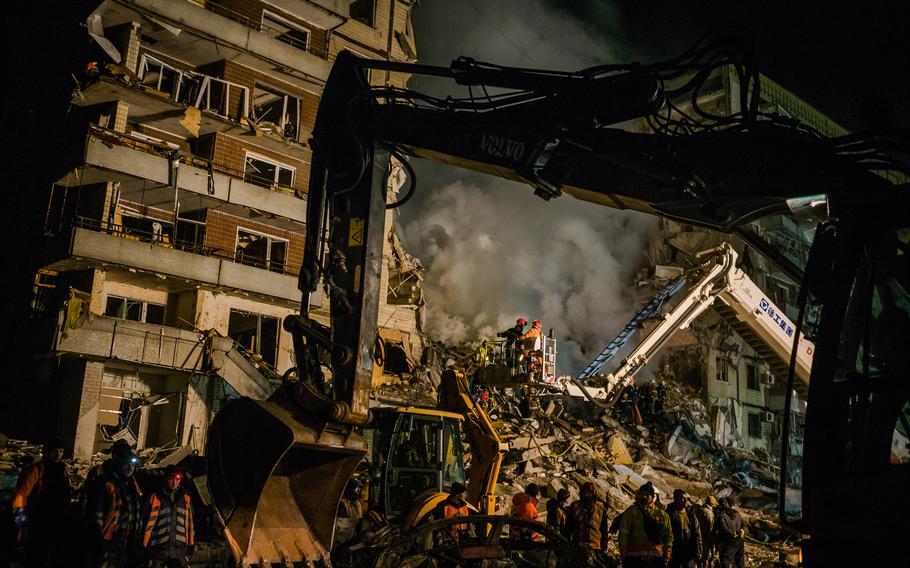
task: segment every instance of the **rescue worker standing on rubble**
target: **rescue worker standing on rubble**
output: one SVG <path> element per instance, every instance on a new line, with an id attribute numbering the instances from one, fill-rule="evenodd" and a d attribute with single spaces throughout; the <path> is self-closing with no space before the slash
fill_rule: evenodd
<path id="1" fill-rule="evenodd" d="M 467 494 L 465 485 L 459 482 L 453 482 L 450 489 L 448 497 L 437 505 L 433 513 L 434 520 L 441 520 L 456 517 L 467 517 L 470 512 L 466 500 Z M 437 544 L 441 544 L 454 542 L 455 543 L 459 542 L 461 535 L 468 530 L 468 524 L 453 524 L 446 529 L 443 533 L 437 535 Z"/>
<path id="2" fill-rule="evenodd" d="M 90 497 L 88 513 L 94 521 L 94 538 L 96 547 L 92 563 L 100 568 L 123 568 L 134 564 L 139 546 L 142 529 L 141 492 L 133 477 L 138 463 L 138 457 L 130 452 L 112 454 L 110 468 L 103 473 L 98 485 L 98 494 Z"/>
<path id="3" fill-rule="evenodd" d="M 19 476 L 11 505 L 20 543 L 24 545 L 26 556 L 26 566 L 44 567 L 49 566 L 63 566 L 66 529 L 67 527 L 71 491 L 68 472 L 62 460 L 64 453 L 64 442 L 59 438 L 54 437 L 48 440 L 43 447 L 41 461 L 24 469 Z"/>
<path id="4" fill-rule="evenodd" d="M 618 529 L 619 548 L 623 568 L 662 567 L 668 563 L 672 554 L 673 536 L 669 518 L 665 510 L 657 504 L 657 494 L 650 480 L 637 490 L 635 502 L 621 514 Z"/>
<path id="5" fill-rule="evenodd" d="M 188 564 L 188 556 L 192 555 L 195 539 L 191 498 L 182 485 L 183 474 L 176 466 L 170 465 L 165 470 L 165 474 L 160 487 L 150 495 L 144 516 L 145 521 L 142 542 L 146 559 L 150 560 L 149 568 L 185 568 Z"/>
<path id="6" fill-rule="evenodd" d="M 744 524 L 741 514 L 734 509 L 735 501 L 733 497 L 729 496 L 719 500 L 719 504 L 715 511 L 715 535 L 720 558 L 720 568 L 744 568 L 745 560 L 744 538 L 745 534 Z"/>
<path id="7" fill-rule="evenodd" d="M 518 318 L 514 326 L 504 331 L 497 334 L 497 336 L 505 339 L 505 352 L 509 365 L 514 367 L 517 363 L 516 351 L 517 353 L 516 343 L 520 337 L 524 334 L 524 327 L 528 322 L 523 318 Z"/>
<path id="8" fill-rule="evenodd" d="M 511 515 L 536 522 L 538 515 L 538 511 L 536 507 L 539 501 L 539 488 L 535 483 L 531 483 L 526 486 L 525 491 L 517 494 L 513 496 L 512 503 Z M 510 526 L 510 538 L 517 540 L 527 540 L 536 541 L 540 540 L 540 534 L 527 527 L 519 526 Z"/>
<path id="9" fill-rule="evenodd" d="M 703 553 L 699 566 L 705 567 L 712 566 L 712 563 L 716 556 L 716 552 L 714 542 L 714 508 L 718 503 L 716 498 L 712 495 L 708 495 L 703 504 L 693 506 L 693 510 L 701 532 L 703 544 Z"/>
<path id="10" fill-rule="evenodd" d="M 555 497 L 548 500 L 546 504 L 547 518 L 547 525 L 563 536 L 568 537 L 568 501 L 570 494 L 568 490 L 564 488 L 560 488 Z"/>
<path id="11" fill-rule="evenodd" d="M 695 568 L 702 558 L 703 554 L 703 541 L 699 523 L 695 517 L 694 508 L 690 506 L 688 494 L 683 489 L 675 489 L 673 493 L 673 501 L 667 508 L 667 512 L 670 518 L 673 535 L 673 546 L 672 555 L 669 566 L 673 568 Z"/>
<path id="12" fill-rule="evenodd" d="M 567 531 L 571 540 L 595 554 L 605 554 L 607 547 L 609 525 L 606 512 L 606 503 L 599 497 L 596 486 L 591 482 L 587 482 L 582 485 L 580 492 L 580 499 L 572 504 L 569 510 L 569 525 Z"/>

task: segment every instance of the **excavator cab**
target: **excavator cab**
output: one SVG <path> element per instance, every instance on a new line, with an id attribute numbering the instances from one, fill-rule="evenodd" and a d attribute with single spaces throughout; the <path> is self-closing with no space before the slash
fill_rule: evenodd
<path id="1" fill-rule="evenodd" d="M 381 513 L 387 520 L 399 520 L 409 514 L 415 503 L 422 502 L 426 497 L 445 496 L 454 482 L 466 483 L 461 438 L 461 415 L 432 409 L 408 407 L 373 408 L 374 419 L 361 433 L 371 448 L 367 457 L 370 472 L 368 501 L 369 509 Z"/>

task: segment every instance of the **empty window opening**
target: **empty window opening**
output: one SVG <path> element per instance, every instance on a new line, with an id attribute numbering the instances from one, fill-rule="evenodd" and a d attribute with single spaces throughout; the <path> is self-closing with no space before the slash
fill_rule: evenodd
<path id="1" fill-rule="evenodd" d="M 761 422 L 761 415 L 758 413 L 749 413 L 747 418 L 748 420 L 748 434 L 750 438 L 761 438 L 762 431 Z"/>
<path id="2" fill-rule="evenodd" d="M 281 273 L 285 270 L 288 241 L 253 231 L 238 228 L 237 244 L 235 251 L 235 260 L 243 264 L 266 269 Z"/>
<path id="3" fill-rule="evenodd" d="M 277 357 L 279 326 L 279 318 L 231 309 L 229 318 L 228 331 L 228 336 L 249 351 L 258 355 L 266 362 L 274 367 L 276 363 Z"/>
<path id="4" fill-rule="evenodd" d="M 122 319 L 160 325 L 164 324 L 165 305 L 114 296 L 108 296 L 105 311 L 106 316 Z"/>
<path id="5" fill-rule="evenodd" d="M 296 25 L 281 17 L 267 11 L 263 11 L 262 24 L 262 31 L 279 40 L 302 50 L 307 50 L 309 39 L 309 34 L 308 30 Z"/>
<path id="6" fill-rule="evenodd" d="M 349 11 L 350 17 L 355 20 L 372 27 L 374 25 L 375 5 L 375 0 L 355 0 L 350 4 Z"/>
<path id="7" fill-rule="evenodd" d="M 757 391 L 760 390 L 760 386 L 758 368 L 756 365 L 750 364 L 746 364 L 747 386 L 748 389 Z"/>
<path id="8" fill-rule="evenodd" d="M 264 187 L 273 187 L 277 186 L 289 188 L 293 187 L 295 171 L 292 167 L 282 164 L 254 154 L 247 153 L 244 165 L 244 181 Z"/>
<path id="9" fill-rule="evenodd" d="M 721 357 L 717 357 L 715 360 L 715 376 L 716 380 L 723 382 L 729 382 L 727 363 L 725 359 Z"/>
<path id="10" fill-rule="evenodd" d="M 296 140 L 298 131 L 300 102 L 297 98 L 272 87 L 256 82 L 254 90 L 252 108 L 252 117 L 263 130 L 291 139 Z"/>

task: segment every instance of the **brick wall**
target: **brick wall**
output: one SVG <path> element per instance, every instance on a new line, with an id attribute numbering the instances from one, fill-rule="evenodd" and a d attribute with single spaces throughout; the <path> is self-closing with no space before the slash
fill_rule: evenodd
<path id="1" fill-rule="evenodd" d="M 231 62 L 225 62 L 223 71 L 224 79 L 244 86 L 248 88 L 252 97 L 254 92 L 256 81 L 271 86 L 297 98 L 301 101 L 300 123 L 298 129 L 298 140 L 305 141 L 307 140 L 315 122 L 316 109 L 319 103 L 319 95 L 299 88 L 293 85 L 247 67 Z"/>
<path id="2" fill-rule="evenodd" d="M 223 134 L 218 133 L 215 137 L 213 149 L 210 158 L 213 163 L 213 168 L 233 176 L 242 178 L 246 151 L 257 154 L 294 168 L 295 170 L 293 189 L 300 193 L 306 193 L 309 179 L 309 164 L 300 160 L 294 159 Z"/>
<path id="3" fill-rule="evenodd" d="M 243 228 L 287 240 L 288 246 L 285 272 L 294 275 L 298 274 L 302 263 L 304 243 L 304 234 L 278 228 L 251 220 L 231 215 L 215 210 L 208 210 L 206 220 L 205 247 L 214 249 L 217 253 L 222 255 L 233 256 L 236 245 L 238 228 Z"/>
<path id="4" fill-rule="evenodd" d="M 264 9 L 310 32 L 308 51 L 321 58 L 326 59 L 328 42 L 327 40 L 328 32 L 293 14 L 284 11 L 274 6 L 265 4 L 258 0 L 217 0 L 217 3 L 238 15 L 240 19 L 245 19 L 250 24 L 261 25 Z"/>

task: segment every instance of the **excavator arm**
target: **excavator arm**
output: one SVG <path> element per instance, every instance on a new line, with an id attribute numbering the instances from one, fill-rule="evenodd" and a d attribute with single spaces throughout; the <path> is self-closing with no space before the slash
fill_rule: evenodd
<path id="1" fill-rule="evenodd" d="M 393 155 L 408 170 L 407 156 L 420 157 L 527 183 L 545 200 L 565 194 L 597 204 L 654 214 L 713 229 L 741 232 L 745 223 L 768 214 L 787 211 L 790 199 L 826 195 L 831 211 L 859 218 L 854 189 L 862 187 L 864 199 L 904 199 L 893 183 L 871 171 L 893 167 L 892 154 L 880 152 L 865 138 L 825 139 L 791 121 L 761 115 L 758 110 L 757 76 L 721 46 L 703 43 L 675 60 L 653 65 L 608 65 L 569 73 L 506 68 L 459 58 L 448 68 L 361 59 L 345 51 L 338 55 L 324 89 L 311 142 L 313 152 L 308 193 L 307 236 L 299 285 L 303 295 L 300 315 L 287 318 L 284 325 L 293 335 L 297 367 L 271 400 L 230 403 L 212 422 L 207 450 L 212 497 L 240 560 L 324 561 L 332 541 L 332 517 L 346 482 L 367 446 L 354 429 L 370 420 L 368 404 L 372 366 L 371 351 L 376 335 L 385 210 L 409 199 L 417 181 L 410 170 L 411 190 L 397 203 L 387 204 L 387 179 Z M 467 99 L 439 98 L 407 90 L 369 85 L 370 69 L 444 77 L 470 90 Z M 698 109 L 698 93 L 711 71 L 728 64 L 739 71 L 740 109 L 720 117 Z M 309 316 L 309 297 L 322 282 L 330 299 L 331 325 L 323 326 Z M 698 121 L 673 116 L 671 101 L 689 95 Z M 618 125 L 643 117 L 650 121 L 656 133 L 631 132 Z M 869 214 L 848 226 L 848 238 L 865 241 L 857 227 L 868 226 Z M 489 495 L 494 474 L 472 489 L 475 495 Z M 768 257 L 774 254 L 753 238 L 749 242 Z"/>

